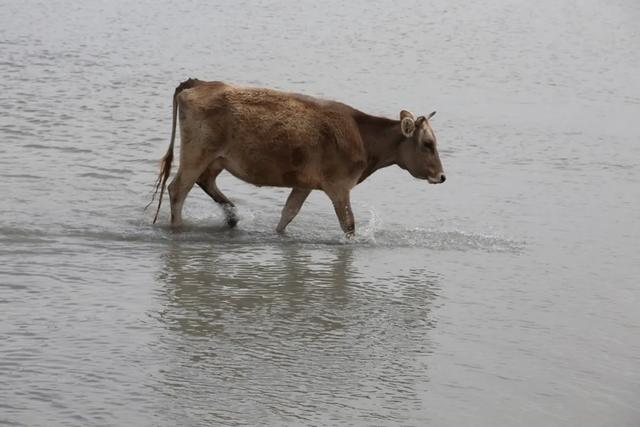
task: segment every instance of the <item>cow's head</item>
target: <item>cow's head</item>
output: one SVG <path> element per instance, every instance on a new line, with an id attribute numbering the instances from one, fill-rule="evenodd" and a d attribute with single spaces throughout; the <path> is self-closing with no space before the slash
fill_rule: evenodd
<path id="1" fill-rule="evenodd" d="M 399 151 L 400 160 L 399 164 L 410 172 L 414 177 L 422 179 L 427 179 L 430 184 L 444 183 L 446 178 L 438 153 L 436 137 L 430 125 L 429 120 L 435 115 L 435 111 L 427 116 L 421 116 L 415 119 L 412 113 L 402 110 L 400 113 L 400 123 L 401 131 L 405 139 L 401 142 Z"/>

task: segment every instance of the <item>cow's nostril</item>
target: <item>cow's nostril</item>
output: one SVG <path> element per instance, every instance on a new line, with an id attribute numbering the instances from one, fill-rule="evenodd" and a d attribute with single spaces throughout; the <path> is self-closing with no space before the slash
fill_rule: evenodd
<path id="1" fill-rule="evenodd" d="M 443 174 L 441 174 L 440 178 L 440 182 L 443 183 L 446 181 L 446 176 Z"/>

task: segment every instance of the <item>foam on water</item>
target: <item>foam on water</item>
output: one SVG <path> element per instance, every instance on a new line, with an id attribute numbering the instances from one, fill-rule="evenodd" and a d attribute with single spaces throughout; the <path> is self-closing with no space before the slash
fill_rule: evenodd
<path id="1" fill-rule="evenodd" d="M 105 248 L 114 243 L 164 243 L 168 242 L 207 243 L 216 246 L 257 244 L 288 245 L 295 244 L 336 246 L 347 245 L 362 247 L 398 248 L 411 247 L 442 251 L 463 251 L 476 250 L 488 252 L 505 252 L 518 253 L 526 247 L 523 241 L 492 235 L 472 233 L 461 230 L 445 230 L 414 228 L 404 228 L 400 225 L 391 224 L 386 228 L 382 228 L 382 223 L 372 211 L 368 224 L 364 227 L 352 238 L 346 238 L 333 223 L 334 230 L 328 231 L 323 227 L 303 229 L 299 227 L 280 235 L 273 230 L 273 223 L 257 222 L 250 222 L 248 216 L 236 228 L 231 229 L 223 223 L 197 222 L 187 222 L 179 228 L 174 228 L 168 225 L 151 225 L 144 220 L 132 221 L 119 227 L 107 226 L 90 227 L 64 226 L 57 229 L 40 229 L 0 228 L 0 236 L 7 245 L 16 245 L 32 243 L 39 244 L 52 243 L 60 239 L 73 239 L 79 244 L 88 243 L 100 246 L 103 241 Z"/>

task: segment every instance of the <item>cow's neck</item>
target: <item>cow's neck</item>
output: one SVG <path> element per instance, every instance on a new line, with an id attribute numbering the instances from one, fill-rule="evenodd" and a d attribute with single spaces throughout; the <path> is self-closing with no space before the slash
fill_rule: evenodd
<path id="1" fill-rule="evenodd" d="M 398 147 L 403 138 L 400 128 L 400 121 L 386 118 L 371 116 L 360 112 L 354 117 L 359 128 L 367 155 L 367 165 L 359 180 L 361 182 L 377 170 L 398 163 Z"/>

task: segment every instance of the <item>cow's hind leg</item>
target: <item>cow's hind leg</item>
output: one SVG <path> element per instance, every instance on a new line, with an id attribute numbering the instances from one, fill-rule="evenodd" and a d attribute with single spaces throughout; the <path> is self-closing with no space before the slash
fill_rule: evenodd
<path id="1" fill-rule="evenodd" d="M 282 211 L 281 218 L 277 226 L 276 230 L 278 233 L 282 233 L 286 227 L 298 213 L 302 205 L 310 193 L 310 189 L 293 188 Z"/>
<path id="2" fill-rule="evenodd" d="M 182 210 L 184 202 L 189 192 L 198 178 L 205 170 L 210 160 L 206 158 L 191 162 L 185 161 L 183 156 L 180 166 L 176 175 L 171 183 L 168 187 L 171 205 L 171 226 L 178 226 L 182 224 Z"/>
<path id="3" fill-rule="evenodd" d="M 216 179 L 223 169 L 224 168 L 212 162 L 200 176 L 197 181 L 197 184 L 217 203 L 221 205 L 225 214 L 226 221 L 229 227 L 235 227 L 238 221 L 235 205 L 219 190 L 216 184 Z"/>

